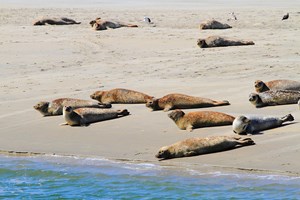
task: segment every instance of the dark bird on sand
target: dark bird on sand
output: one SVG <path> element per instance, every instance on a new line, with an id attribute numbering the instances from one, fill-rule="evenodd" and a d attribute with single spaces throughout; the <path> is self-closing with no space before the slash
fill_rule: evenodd
<path id="1" fill-rule="evenodd" d="M 287 14 L 283 16 L 282 20 L 285 20 L 289 18 L 289 13 L 287 13 Z"/>

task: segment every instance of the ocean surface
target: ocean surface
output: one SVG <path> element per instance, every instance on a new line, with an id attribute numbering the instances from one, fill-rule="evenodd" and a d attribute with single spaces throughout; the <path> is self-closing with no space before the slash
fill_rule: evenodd
<path id="1" fill-rule="evenodd" d="M 53 156 L 19 157 L 0 156 L 0 199 L 223 199 L 300 199 L 300 177 L 293 177 L 278 175 L 266 175 L 227 173 L 223 173 L 218 171 L 206 173 L 188 169 L 179 169 L 146 163 L 136 164 L 121 162 L 117 162 L 99 158 L 85 158 Z"/>

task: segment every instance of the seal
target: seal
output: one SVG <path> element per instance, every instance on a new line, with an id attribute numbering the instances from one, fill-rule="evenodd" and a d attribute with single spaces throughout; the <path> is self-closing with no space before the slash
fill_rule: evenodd
<path id="1" fill-rule="evenodd" d="M 222 23 L 215 20 L 207 20 L 209 21 L 205 21 L 200 24 L 200 29 L 204 29 L 202 30 L 209 29 L 227 29 L 232 28 L 231 26 L 225 23 Z"/>
<path id="2" fill-rule="evenodd" d="M 177 109 L 168 114 L 169 118 L 171 118 L 175 123 L 178 127 L 179 129 L 191 131 L 196 128 L 207 127 L 217 126 L 230 125 L 232 124 L 235 118 L 232 116 L 228 115 L 224 113 L 211 111 L 200 111 L 190 112 L 186 114 L 181 110 Z"/>
<path id="3" fill-rule="evenodd" d="M 268 82 L 264 82 L 260 80 L 256 80 L 254 84 L 256 92 L 260 93 L 263 92 L 270 90 L 289 90 L 300 91 L 300 82 L 291 80 L 273 80 Z"/>
<path id="4" fill-rule="evenodd" d="M 266 106 L 284 105 L 287 104 L 297 104 L 300 98 L 300 91 L 284 90 L 271 90 L 260 93 L 256 94 L 257 93 L 251 93 L 249 96 L 249 101 L 258 108 Z"/>
<path id="5" fill-rule="evenodd" d="M 161 110 L 168 111 L 172 109 L 180 109 L 197 108 L 210 107 L 215 106 L 230 105 L 230 104 L 227 100 L 221 101 L 217 101 L 206 98 L 186 95 L 185 94 L 173 93 L 174 94 L 169 94 L 161 98 L 156 98 L 148 99 L 146 105 L 149 108 L 153 110 L 151 111 Z"/>
<path id="6" fill-rule="evenodd" d="M 131 24 L 124 24 L 110 21 L 104 20 L 103 20 L 99 17 L 94 20 L 90 21 L 90 23 L 89 23 L 94 30 L 107 30 L 107 28 L 116 29 L 116 28 L 125 27 L 138 27 L 137 25 Z"/>
<path id="7" fill-rule="evenodd" d="M 111 104 L 102 104 L 98 102 L 89 100 L 85 100 L 69 98 L 58 98 L 60 99 L 56 99 L 50 102 L 41 101 L 34 106 L 34 110 L 35 109 L 40 112 L 43 116 L 49 116 L 62 115 L 63 113 L 63 106 L 64 106 L 68 105 L 73 107 L 74 108 L 86 107 L 105 108 L 111 108 Z"/>
<path id="8" fill-rule="evenodd" d="M 75 20 L 63 17 L 61 18 L 44 18 L 37 20 L 36 19 L 33 23 L 34 26 L 39 25 L 47 25 L 45 24 L 54 25 L 68 25 L 77 24 L 81 24 L 81 22 L 76 22 Z"/>
<path id="9" fill-rule="evenodd" d="M 235 118 L 232 125 L 233 129 L 233 132 L 240 135 L 244 135 L 248 133 L 251 134 L 259 133 L 261 131 L 270 129 L 275 128 L 281 126 L 284 122 L 293 121 L 294 117 L 290 114 L 289 114 L 285 116 L 280 118 L 281 117 L 274 117 L 268 116 L 264 117 L 251 115 L 247 116 L 242 115 Z"/>
<path id="10" fill-rule="evenodd" d="M 299 110 L 300 108 L 300 100 L 299 98 L 298 105 Z"/>
<path id="11" fill-rule="evenodd" d="M 79 108 L 75 109 L 70 106 L 64 106 L 63 111 L 63 116 L 66 122 L 60 125 L 80 126 L 86 126 L 92 123 L 116 118 L 123 116 L 129 115 L 129 113 L 127 109 L 121 110 L 99 109 L 101 108 Z"/>
<path id="12" fill-rule="evenodd" d="M 199 155 L 224 151 L 244 146 L 253 145 L 256 143 L 250 138 L 246 138 L 227 136 L 210 136 L 212 137 L 200 138 L 191 138 L 175 143 L 171 145 L 162 147 L 156 155 L 157 158 L 161 158 L 161 160 L 176 158 L 182 157 L 186 157 Z"/>
<path id="13" fill-rule="evenodd" d="M 200 48 L 205 48 L 218 47 L 233 46 L 250 45 L 254 45 L 254 43 L 253 41 L 249 41 L 243 40 L 233 39 L 217 36 L 210 36 L 205 39 L 198 39 L 197 44 Z"/>
<path id="14" fill-rule="evenodd" d="M 111 90 L 105 91 L 97 91 L 90 95 L 90 98 L 94 99 L 104 104 L 118 103 L 123 104 L 135 104 L 146 103 L 148 99 L 149 100 L 155 98 L 153 97 L 148 95 L 137 91 L 126 89 L 118 88 L 116 88 Z"/>

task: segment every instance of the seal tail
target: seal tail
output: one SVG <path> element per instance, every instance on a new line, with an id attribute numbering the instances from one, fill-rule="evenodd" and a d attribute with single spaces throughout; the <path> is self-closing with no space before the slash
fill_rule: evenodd
<path id="1" fill-rule="evenodd" d="M 118 110 L 118 115 L 125 116 L 129 115 L 130 114 L 128 110 L 126 109 L 122 109 L 124 110 Z"/>
<path id="2" fill-rule="evenodd" d="M 290 121 L 294 121 L 294 117 L 290 114 L 287 115 L 281 118 L 282 121 L 285 122 Z"/>

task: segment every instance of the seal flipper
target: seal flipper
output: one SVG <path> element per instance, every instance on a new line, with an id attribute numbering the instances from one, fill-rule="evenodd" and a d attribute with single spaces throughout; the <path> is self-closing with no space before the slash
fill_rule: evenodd
<path id="1" fill-rule="evenodd" d="M 173 106 L 169 105 L 166 105 L 163 111 L 166 112 L 172 109 Z"/>
<path id="2" fill-rule="evenodd" d="M 294 121 L 294 117 L 290 114 L 287 115 L 281 118 L 282 121 L 285 122 L 290 121 Z"/>
<path id="3" fill-rule="evenodd" d="M 192 125 L 188 125 L 186 128 L 187 131 L 192 132 L 193 130 L 193 126 Z"/>

